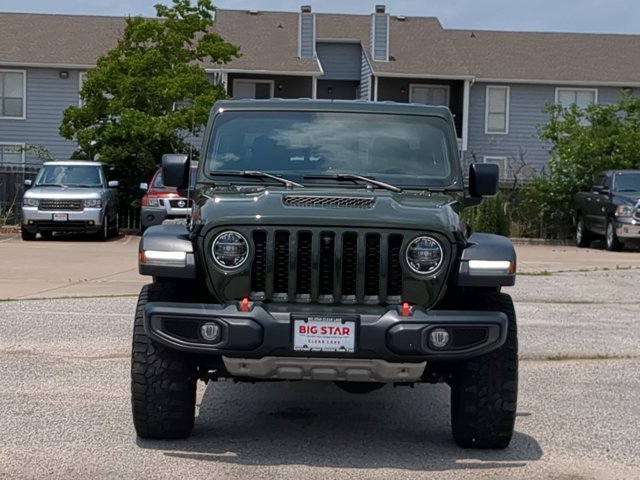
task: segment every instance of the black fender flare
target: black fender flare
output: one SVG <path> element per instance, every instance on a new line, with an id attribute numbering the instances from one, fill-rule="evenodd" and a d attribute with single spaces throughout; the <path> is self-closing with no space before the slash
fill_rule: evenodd
<path id="1" fill-rule="evenodd" d="M 457 276 L 457 286 L 464 287 L 491 287 L 514 286 L 516 277 L 516 253 L 513 244 L 509 238 L 500 235 L 481 233 L 475 233 L 470 236 L 462 253 Z"/>
<path id="2" fill-rule="evenodd" d="M 193 243 L 186 225 L 182 224 L 168 224 L 149 227 L 145 231 L 140 241 L 139 248 L 139 274 L 157 277 L 191 279 L 196 279 L 196 266 Z"/>

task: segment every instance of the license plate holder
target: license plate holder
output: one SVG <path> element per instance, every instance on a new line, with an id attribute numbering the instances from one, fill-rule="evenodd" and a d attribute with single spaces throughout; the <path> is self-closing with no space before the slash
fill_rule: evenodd
<path id="1" fill-rule="evenodd" d="M 356 315 L 292 315 L 292 346 L 294 351 L 309 352 L 355 353 L 357 334 L 360 318 Z"/>
<path id="2" fill-rule="evenodd" d="M 54 213 L 52 219 L 53 221 L 58 222 L 64 222 L 68 221 L 68 214 L 64 213 Z"/>

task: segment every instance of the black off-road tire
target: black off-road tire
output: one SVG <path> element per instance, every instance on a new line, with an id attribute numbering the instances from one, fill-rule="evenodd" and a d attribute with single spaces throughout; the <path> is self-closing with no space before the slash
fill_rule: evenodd
<path id="1" fill-rule="evenodd" d="M 511 296 L 504 294 L 491 293 L 476 297 L 472 299 L 474 309 L 488 311 L 499 311 L 505 313 L 509 320 L 506 343 L 497 350 L 463 362 L 455 369 L 451 383 L 451 423 L 453 438 L 460 447 L 480 449 L 503 449 L 508 446 L 513 435 L 516 413 L 518 386 L 518 347 L 516 317 Z"/>
<path id="2" fill-rule="evenodd" d="M 181 301 L 180 289 L 174 284 L 150 284 L 143 287 L 138 301 L 134 323 L 131 375 L 131 385 L 133 420 L 134 426 L 139 437 L 149 439 L 183 439 L 191 434 L 194 424 L 197 376 L 196 367 L 187 354 L 167 348 L 151 339 L 146 335 L 143 322 L 143 313 L 146 303 L 154 301 Z"/>
<path id="3" fill-rule="evenodd" d="M 577 247 L 582 248 L 589 248 L 594 238 L 593 234 L 587 230 L 585 226 L 583 217 L 579 216 L 576 219 L 575 243 Z"/>
<path id="4" fill-rule="evenodd" d="M 624 245 L 619 239 L 616 233 L 615 225 L 613 219 L 609 218 L 607 221 L 607 226 L 605 238 L 605 246 L 608 251 L 621 251 Z"/>
<path id="5" fill-rule="evenodd" d="M 36 238 L 37 233 L 33 233 L 26 231 L 23 227 L 21 230 L 21 236 L 23 241 L 34 241 Z"/>

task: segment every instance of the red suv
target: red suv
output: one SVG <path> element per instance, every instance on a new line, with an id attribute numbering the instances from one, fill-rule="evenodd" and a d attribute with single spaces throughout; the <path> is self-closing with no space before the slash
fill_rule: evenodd
<path id="1" fill-rule="evenodd" d="M 141 231 L 144 232 L 149 226 L 162 224 L 164 220 L 171 219 L 186 219 L 191 213 L 190 203 L 188 199 L 179 195 L 175 187 L 168 187 L 163 184 L 161 169 L 158 169 L 151 180 L 150 184 L 140 183 L 140 189 L 146 192 L 141 201 Z"/>

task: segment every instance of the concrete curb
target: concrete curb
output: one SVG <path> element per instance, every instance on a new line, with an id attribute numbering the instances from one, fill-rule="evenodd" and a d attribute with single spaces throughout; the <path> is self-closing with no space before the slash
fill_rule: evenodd
<path id="1" fill-rule="evenodd" d="M 0 235 L 13 235 L 20 234 L 21 231 L 20 226 L 0 226 Z M 139 229 L 135 229 L 121 228 L 120 231 L 121 234 L 139 236 L 140 234 Z"/>

